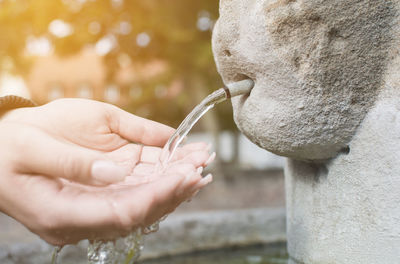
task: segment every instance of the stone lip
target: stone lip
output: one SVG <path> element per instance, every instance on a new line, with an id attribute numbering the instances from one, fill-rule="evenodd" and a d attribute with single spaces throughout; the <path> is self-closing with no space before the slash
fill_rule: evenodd
<path id="1" fill-rule="evenodd" d="M 224 248 L 235 246 L 246 246 L 256 244 L 265 244 L 286 241 L 286 224 L 284 208 L 261 208 L 253 209 L 175 214 L 168 217 L 165 221 L 161 223 L 159 231 L 146 237 L 145 248 L 142 255 L 142 259 L 157 258 L 162 256 L 183 254 L 197 251 Z M 47 244 L 13 220 L 1 214 L 0 219 L 3 228 L 0 229 L 0 263 L 5 264 L 18 263 L 23 264 L 50 263 L 50 258 L 53 247 Z M 85 263 L 85 258 L 87 242 L 83 242 L 78 245 L 66 247 L 61 253 L 61 263 Z"/>
<path id="2" fill-rule="evenodd" d="M 151 258 L 169 255 L 174 255 L 197 251 L 207 250 L 237 246 L 246 246 L 256 244 L 265 244 L 286 241 L 286 231 L 285 208 L 260 208 L 258 209 L 252 209 L 225 211 L 203 212 L 178 215 L 171 215 L 166 221 L 161 223 L 159 232 L 146 237 L 145 246 L 143 253 L 143 258 Z"/>

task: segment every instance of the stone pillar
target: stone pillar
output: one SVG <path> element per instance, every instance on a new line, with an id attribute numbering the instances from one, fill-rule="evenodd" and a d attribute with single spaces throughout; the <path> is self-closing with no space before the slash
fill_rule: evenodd
<path id="1" fill-rule="evenodd" d="M 250 77 L 257 83 L 250 95 L 233 100 L 234 118 L 240 130 L 256 144 L 274 153 L 288 157 L 286 172 L 288 247 L 292 263 L 318 264 L 322 263 L 371 264 L 400 263 L 400 40 L 400 24 L 399 20 L 400 0 L 256 0 L 220 0 L 220 18 L 216 25 L 213 40 L 213 47 L 218 69 L 226 83 Z"/>

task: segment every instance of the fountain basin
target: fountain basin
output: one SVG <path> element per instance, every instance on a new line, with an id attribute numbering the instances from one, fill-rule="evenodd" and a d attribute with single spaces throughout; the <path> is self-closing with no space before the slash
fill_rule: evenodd
<path id="1" fill-rule="evenodd" d="M 260 208 L 256 209 L 235 210 L 174 214 L 161 223 L 159 232 L 146 236 L 145 247 L 141 260 L 148 260 L 156 258 L 186 254 L 198 251 L 206 251 L 236 247 L 245 247 L 255 245 L 281 243 L 286 242 L 285 208 Z M 0 231 L 0 264 L 23 264 L 50 263 L 52 247 L 7 216 L 1 215 L 0 220 L 2 227 Z M 85 263 L 87 242 L 83 241 L 76 246 L 69 246 L 63 249 L 60 257 L 61 263 Z"/>

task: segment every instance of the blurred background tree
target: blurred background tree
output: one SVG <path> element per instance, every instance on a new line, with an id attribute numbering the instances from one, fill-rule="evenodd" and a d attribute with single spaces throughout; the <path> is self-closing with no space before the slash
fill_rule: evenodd
<path id="1" fill-rule="evenodd" d="M 214 0 L 43 0 L 0 0 L 0 63 L 1 71 L 21 76 L 26 80 L 30 89 L 29 76 L 35 67 L 35 63 L 39 58 L 50 56 L 61 58 L 68 58 L 80 53 L 84 49 L 93 49 L 102 60 L 106 69 L 104 78 L 106 83 L 111 83 L 121 74 L 121 70 L 127 65 L 135 64 L 136 69 L 146 71 L 150 62 L 163 65 L 164 69 L 161 73 L 129 85 L 125 90 L 131 91 L 120 95 L 127 98 L 123 103 L 114 103 L 132 113 L 176 127 L 194 107 L 209 93 L 223 85 L 217 72 L 212 54 L 211 39 L 213 27 L 218 17 L 218 1 Z M 206 131 L 214 135 L 217 151 L 220 130 L 236 131 L 232 118 L 232 111 L 229 103 L 225 103 L 208 113 L 194 129 Z M 104 98 L 89 97 L 100 101 Z M 31 91 L 32 97 L 36 98 L 35 93 Z M 77 97 L 83 93 L 75 92 Z M 40 103 L 47 102 L 36 99 Z M 234 140 L 233 145 L 238 145 Z"/>
<path id="2" fill-rule="evenodd" d="M 0 56 L 2 71 L 9 71 L 26 77 L 29 73 L 35 58 L 29 52 L 29 47 L 48 46 L 56 56 L 68 56 L 79 53 L 84 47 L 93 46 L 104 59 L 107 69 L 107 80 L 112 80 L 123 63 L 132 61 L 138 64 L 153 61 L 164 61 L 168 69 L 157 77 L 139 85 L 144 88 L 141 96 L 123 107 L 134 113 L 144 108 L 146 117 L 175 126 L 183 119 L 193 106 L 197 104 L 208 93 L 222 85 L 214 64 L 211 48 L 211 36 L 213 26 L 218 16 L 218 1 L 214 0 L 125 0 L 2 0 L 0 4 Z M 212 122 L 220 124 L 220 130 L 232 127 L 230 108 L 226 106 L 219 109 L 217 119 Z M 162 96 L 164 88 L 177 80 L 183 82 L 184 89 L 173 98 Z"/>

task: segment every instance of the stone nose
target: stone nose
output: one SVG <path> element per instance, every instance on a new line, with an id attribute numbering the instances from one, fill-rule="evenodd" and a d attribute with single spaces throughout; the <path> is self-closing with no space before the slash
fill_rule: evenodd
<path id="1" fill-rule="evenodd" d="M 247 58 L 243 58 L 242 52 L 238 48 L 238 39 L 234 38 L 230 32 L 232 31 L 226 30 L 226 26 L 222 25 L 227 22 L 219 21 L 215 27 L 213 35 L 213 42 L 212 40 L 214 57 L 218 71 L 226 84 L 242 81 L 248 79 L 256 80 L 254 75 L 248 70 L 252 67 L 248 67 L 252 63 L 247 62 Z"/>

